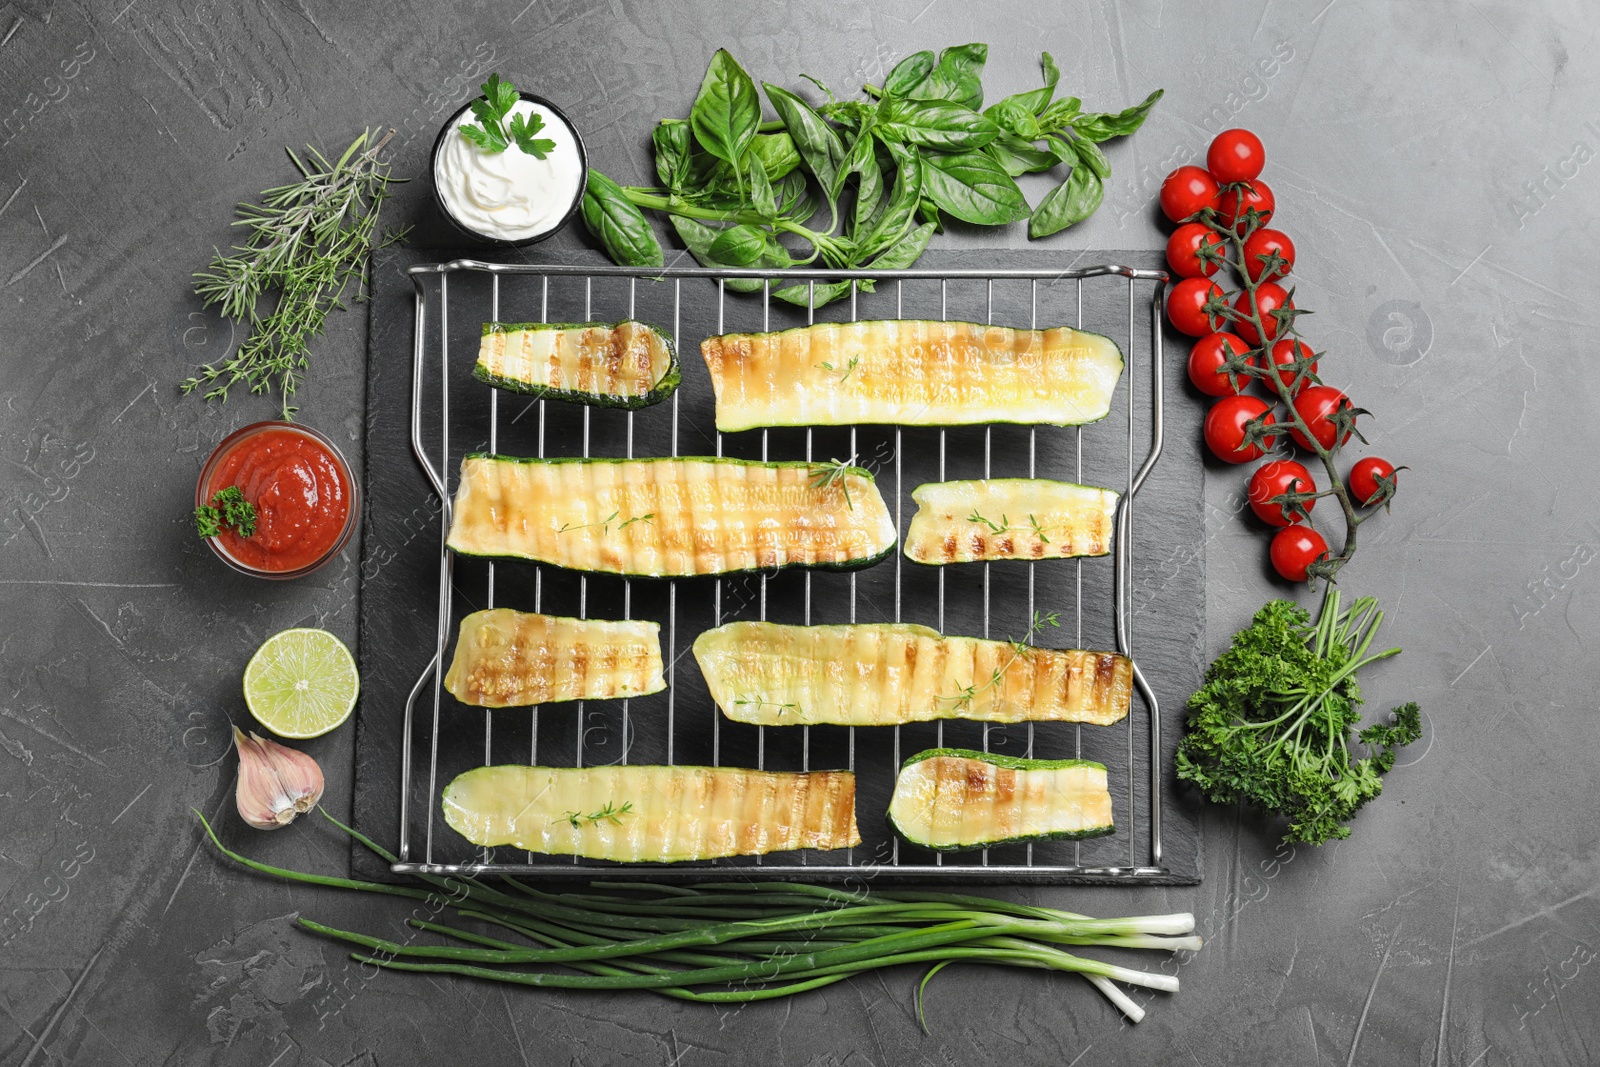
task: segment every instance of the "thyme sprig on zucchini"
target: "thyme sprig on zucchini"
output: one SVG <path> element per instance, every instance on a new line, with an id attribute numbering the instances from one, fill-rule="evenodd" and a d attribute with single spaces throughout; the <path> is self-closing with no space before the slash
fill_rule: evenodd
<path id="1" fill-rule="evenodd" d="M 1049 53 L 1043 53 L 1044 85 L 985 107 L 981 78 L 988 46 L 976 43 L 908 56 L 878 85 L 864 85 L 865 99 L 841 100 L 819 80 L 803 74 L 828 97 L 815 107 L 791 91 L 769 83 L 761 85 L 777 119 L 764 121 L 757 84 L 725 49 L 714 54 L 687 119 L 663 119 L 652 133 L 658 186 L 624 186 L 592 169 L 582 209 L 586 224 L 615 263 L 659 267 L 664 255 L 644 211 L 665 213 L 694 259 L 708 267 L 781 268 L 819 262 L 827 267 L 895 269 L 913 265 L 947 216 L 977 225 L 1003 225 L 1028 219 L 1030 238 L 1044 237 L 1086 219 L 1100 206 L 1110 169 L 1100 143 L 1136 132 L 1162 93 L 1159 89 L 1135 106 L 1113 113 L 1084 112 L 1078 97 L 1055 98 L 1060 73 Z M 783 285 L 770 295 L 793 304 L 821 306 L 848 294 L 850 282 Z M 1014 178 L 1064 167 L 1066 176 L 1031 209 Z M 755 278 L 726 281 L 729 288 L 750 293 L 770 284 Z"/>
<path id="2" fill-rule="evenodd" d="M 212 844 L 227 858 L 260 873 L 300 883 L 420 901 L 429 907 L 428 917 L 405 920 L 414 929 L 439 936 L 439 943 L 401 942 L 298 919 L 305 930 L 356 947 L 351 958 L 388 970 L 457 975 L 525 986 L 598 990 L 643 989 L 677 999 L 705 1003 L 742 1003 L 783 997 L 843 981 L 853 975 L 909 963 L 931 967 L 914 994 L 920 1021 L 928 980 L 951 963 L 970 962 L 1081 974 L 1135 1023 L 1146 1014 L 1115 982 L 1175 993 L 1179 979 L 1066 952 L 1063 947 L 1096 946 L 1167 951 L 1197 951 L 1201 946 L 1191 913 L 1106 919 L 983 897 L 933 892 L 846 890 L 799 883 L 708 882 L 683 886 L 638 882 L 592 882 L 582 891 L 551 893 L 505 875 L 491 882 L 476 877 L 419 875 L 419 883 L 391 884 L 300 872 L 254 861 L 224 846 L 202 814 L 196 812 Z M 323 812 L 330 821 L 385 862 L 397 862 L 393 853 Z M 448 910 L 473 928 L 437 921 Z"/>

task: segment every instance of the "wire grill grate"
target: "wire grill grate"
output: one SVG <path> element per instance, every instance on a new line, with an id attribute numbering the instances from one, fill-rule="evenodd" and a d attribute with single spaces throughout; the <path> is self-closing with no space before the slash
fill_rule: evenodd
<path id="1" fill-rule="evenodd" d="M 1034 755 L 1037 747 L 1107 763 L 1119 807 L 1117 834 L 1093 841 L 1028 844 L 945 854 L 906 845 L 879 825 L 883 803 L 903 756 L 947 741 L 947 722 L 883 728 L 751 726 L 724 721 L 699 686 L 698 670 L 678 663 L 700 630 L 748 613 L 795 622 L 923 619 L 944 632 L 1010 636 L 1016 619 L 1033 620 L 1037 604 L 1071 601 L 1059 630 L 1035 639 L 1082 648 L 1088 635 L 1133 657 L 1131 597 L 1135 497 L 1162 448 L 1161 306 L 1167 278 L 1163 272 L 1110 265 L 1068 270 L 789 271 L 597 268 L 456 261 L 409 268 L 415 290 L 411 441 L 416 456 L 441 502 L 436 649 L 406 699 L 401 750 L 399 873 L 504 873 L 563 878 L 640 874 L 659 880 L 736 872 L 749 877 L 838 879 L 859 876 L 936 880 L 1137 882 L 1161 877 L 1160 708 L 1135 659 L 1136 708 L 1119 726 L 1107 728 L 1028 723 L 1017 738 L 1003 725 L 949 722 L 954 744 Z M 761 573 L 751 578 L 643 580 L 569 573 L 532 564 L 457 559 L 445 546 L 458 458 L 474 449 L 543 456 L 553 435 L 559 455 L 737 455 L 754 459 L 832 459 L 841 451 L 875 471 L 903 535 L 909 490 L 934 477 L 1048 476 L 1107 485 L 1122 493 L 1109 572 L 1102 559 L 983 564 L 969 572 L 906 565 L 902 553 L 867 571 Z M 691 373 L 700 336 L 716 331 L 782 328 L 831 319 L 939 317 L 1013 325 L 1069 324 L 1112 335 L 1127 357 L 1112 418 L 1091 427 L 848 427 L 722 435 L 711 430 L 709 384 Z M 790 770 L 840 765 L 856 772 L 863 846 L 834 853 L 787 853 L 671 865 L 603 863 L 503 849 L 469 849 L 436 814 L 443 776 L 480 764 L 542 761 L 555 765 L 694 761 Z M 606 702 L 610 708 L 461 709 L 443 690 L 440 668 L 461 614 L 497 604 L 585 616 L 660 619 L 669 688 L 653 697 Z M 682 386 L 667 403 L 635 413 L 579 408 L 485 388 L 467 374 L 475 354 L 462 351 L 484 321 L 569 321 L 581 312 L 583 321 L 641 318 L 690 339 Z M 1126 287 L 1126 321 L 1085 323 L 1085 286 Z M 817 288 L 848 280 L 848 301 L 816 309 Z M 775 287 L 787 286 L 799 308 L 775 300 Z M 636 453 L 639 423 L 652 447 Z M 996 624 L 996 606 L 1013 622 Z"/>

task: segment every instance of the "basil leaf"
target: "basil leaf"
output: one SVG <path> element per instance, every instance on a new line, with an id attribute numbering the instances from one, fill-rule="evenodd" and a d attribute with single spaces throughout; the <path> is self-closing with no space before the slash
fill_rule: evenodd
<path id="1" fill-rule="evenodd" d="M 662 120 L 652 132 L 655 154 L 655 165 L 658 176 L 663 186 L 674 193 L 681 191 L 690 167 L 690 130 L 687 122 L 683 120 Z"/>
<path id="2" fill-rule="evenodd" d="M 738 267 L 748 267 L 758 262 L 766 248 L 769 235 L 763 228 L 747 223 L 741 223 L 722 230 L 708 249 L 708 254 L 719 262 Z"/>
<path id="3" fill-rule="evenodd" d="M 731 267 L 735 264 L 717 260 L 711 253 L 712 247 L 723 231 L 686 217 L 673 215 L 671 221 L 680 238 L 696 261 L 707 268 Z M 727 290 L 743 293 L 758 292 L 764 283 L 759 279 L 734 278 L 723 280 Z M 772 267 L 787 266 L 787 262 L 776 262 L 769 245 L 759 265 Z"/>
<path id="4" fill-rule="evenodd" d="M 800 157 L 825 191 L 835 187 L 839 170 L 845 155 L 844 147 L 832 127 L 813 109 L 796 95 L 769 83 L 762 83 L 768 98 L 784 124 Z"/>
<path id="5" fill-rule="evenodd" d="M 776 217 L 777 210 L 772 188 L 761 159 L 752 152 L 748 162 L 748 192 L 751 205 L 765 218 L 770 220 Z"/>
<path id="6" fill-rule="evenodd" d="M 942 210 L 961 220 L 980 225 L 999 225 L 1027 218 L 1029 214 L 1027 202 L 1013 180 L 993 157 L 980 150 L 955 154 L 928 153 L 922 156 L 924 194 Z"/>
<path id="7" fill-rule="evenodd" d="M 1133 133 L 1140 127 L 1155 104 L 1163 96 L 1164 90 L 1158 89 L 1141 103 L 1118 113 L 1086 113 L 1072 120 L 1073 129 L 1084 139 L 1097 142 Z"/>
<path id="8" fill-rule="evenodd" d="M 1090 217 L 1100 205 L 1104 190 L 1101 179 L 1087 165 L 1074 167 L 1064 182 L 1048 193 L 1035 210 L 1029 224 L 1029 238 L 1037 238 L 1047 236 Z"/>
<path id="9" fill-rule="evenodd" d="M 807 193 L 808 189 L 805 173 L 801 170 L 796 168 L 774 183 L 773 190 L 779 215 L 791 215 L 796 218 L 803 219 L 809 217 L 814 209 L 810 206 L 801 207 L 808 200 Z"/>
<path id="10" fill-rule="evenodd" d="M 820 283 L 813 287 L 804 282 L 773 291 L 773 297 L 803 308 L 809 307 L 818 308 L 847 296 L 851 289 L 851 282 L 847 281 Z M 855 283 L 859 292 L 870 293 L 876 290 L 872 279 L 860 279 Z"/>
<path id="11" fill-rule="evenodd" d="M 873 137 L 870 131 L 863 131 L 857 135 L 844 157 L 836 176 L 834 186 L 827 191 L 830 201 L 836 200 L 843 189 L 846 180 L 850 174 L 860 172 L 864 166 L 875 166 L 875 159 L 873 153 Z"/>
<path id="12" fill-rule="evenodd" d="M 1068 125 L 1081 111 L 1081 99 L 1074 97 L 1066 97 L 1052 103 L 1038 115 L 1039 126 L 1043 131 L 1054 132 Z"/>
<path id="13" fill-rule="evenodd" d="M 1073 147 L 1081 160 L 1102 180 L 1109 178 L 1110 174 L 1110 164 L 1097 144 L 1087 140 L 1079 139 L 1073 143 Z"/>
<path id="14" fill-rule="evenodd" d="M 1066 163 L 1070 165 L 1077 165 L 1077 156 L 1071 140 L 1059 135 L 1044 138 L 1046 147 L 1057 162 Z"/>
<path id="15" fill-rule="evenodd" d="M 925 223 L 908 232 L 871 262 L 870 266 L 874 269 L 899 269 L 910 267 L 925 251 L 935 228 L 932 224 Z"/>
<path id="16" fill-rule="evenodd" d="M 887 206 L 873 221 L 870 227 L 857 238 L 857 252 L 862 260 L 868 259 L 895 242 L 911 227 L 922 192 L 922 169 L 917 158 L 900 161 Z"/>
<path id="17" fill-rule="evenodd" d="M 629 201 L 619 185 L 599 171 L 590 169 L 581 207 L 585 225 L 615 263 L 625 266 L 661 266 L 663 262 L 662 250 L 649 224 L 638 207 Z"/>
<path id="18" fill-rule="evenodd" d="M 1000 133 L 999 127 L 989 118 L 965 106 L 944 101 L 925 102 L 891 99 L 879 108 L 877 130 L 891 138 L 946 152 L 961 152 L 980 148 L 994 140 Z"/>
<path id="19" fill-rule="evenodd" d="M 882 208 L 883 188 L 882 174 L 879 168 L 873 135 L 869 132 L 861 134 L 860 141 L 864 143 L 864 148 L 851 151 L 856 158 L 854 168 L 859 177 L 854 209 L 850 223 L 850 232 L 866 227 Z"/>
<path id="20" fill-rule="evenodd" d="M 1037 139 L 1040 135 L 1039 123 L 1032 109 L 1014 97 L 1009 97 L 985 110 L 984 115 L 1003 131 L 1008 132 L 1029 141 Z"/>
<path id="21" fill-rule="evenodd" d="M 691 111 L 690 121 L 695 137 L 708 153 L 737 167 L 742 164 L 744 155 L 757 133 L 760 122 L 760 103 L 752 80 L 725 49 L 719 49 L 712 58 Z"/>
<path id="22" fill-rule="evenodd" d="M 925 196 L 919 200 L 917 211 L 918 215 L 926 223 L 934 226 L 936 232 L 944 233 L 942 221 L 938 205 L 930 198 Z M 919 171 L 922 169 L 919 163 Z"/>
<path id="23" fill-rule="evenodd" d="M 790 134 L 786 130 L 770 134 L 758 134 L 751 146 L 752 154 L 761 161 L 769 180 L 775 182 L 789 174 L 800 164 L 801 159 Z"/>
<path id="24" fill-rule="evenodd" d="M 883 87 L 885 94 L 904 97 L 923 84 L 932 72 L 936 64 L 935 54 L 931 51 L 921 51 L 909 56 L 894 67 L 886 78 Z"/>
<path id="25" fill-rule="evenodd" d="M 945 49 L 940 55 L 938 65 L 924 81 L 903 95 L 911 99 L 951 101 L 976 111 L 981 107 L 983 98 L 981 75 L 987 56 L 987 44 L 973 43 Z"/>
<path id="26" fill-rule="evenodd" d="M 1035 173 L 1047 170 L 1056 165 L 1059 160 L 1053 152 L 1039 149 L 1030 141 L 1009 133 L 1003 133 L 985 149 L 997 160 L 1010 176 L 1014 177 L 1027 173 Z"/>

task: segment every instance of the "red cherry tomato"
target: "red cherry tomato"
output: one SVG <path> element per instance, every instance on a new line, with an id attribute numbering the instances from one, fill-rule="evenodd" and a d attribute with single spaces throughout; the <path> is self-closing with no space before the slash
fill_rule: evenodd
<path id="1" fill-rule="evenodd" d="M 1167 176 L 1162 185 L 1159 196 L 1161 209 L 1172 222 L 1182 222 L 1207 207 L 1216 207 L 1219 188 L 1217 181 L 1205 169 L 1187 164 L 1176 169 Z"/>
<path id="2" fill-rule="evenodd" d="M 1247 221 L 1245 214 L 1248 209 L 1254 208 L 1260 216 L 1260 223 L 1264 225 L 1270 219 L 1275 207 L 1275 199 L 1266 182 L 1257 179 L 1247 185 L 1221 192 L 1216 202 L 1222 225 L 1234 227 L 1235 231 L 1242 234 L 1246 230 Z"/>
<path id="3" fill-rule="evenodd" d="M 1204 437 L 1213 454 L 1225 462 L 1236 464 L 1252 461 L 1265 454 L 1265 449 L 1259 444 L 1243 445 L 1248 421 L 1265 416 L 1265 423 L 1270 424 L 1274 421 L 1269 411 L 1269 405 L 1259 398 L 1251 395 L 1226 396 L 1217 401 L 1207 413 L 1203 427 Z"/>
<path id="4" fill-rule="evenodd" d="M 1230 129 L 1222 132 L 1211 142 L 1207 154 L 1207 168 L 1220 184 L 1252 181 L 1258 177 L 1264 167 L 1265 157 L 1264 148 L 1259 138 L 1248 130 L 1240 129 Z"/>
<path id="5" fill-rule="evenodd" d="M 1292 582 L 1303 582 L 1309 580 L 1308 569 L 1311 564 L 1328 556 L 1328 547 L 1324 538 L 1315 530 L 1303 524 L 1294 524 L 1279 530 L 1272 540 L 1269 553 L 1273 567 L 1281 577 Z"/>
<path id="6" fill-rule="evenodd" d="M 1315 492 L 1316 488 L 1313 478 L 1305 466 L 1293 460 L 1274 460 L 1263 464 L 1253 472 L 1248 484 L 1248 499 L 1250 507 L 1261 520 L 1273 526 L 1282 527 L 1305 521 L 1305 516 L 1293 510 L 1288 518 L 1284 516 L 1284 504 L 1271 502 L 1272 498 L 1290 492 Z M 1307 512 L 1314 508 L 1315 500 L 1306 500 L 1301 505 Z"/>
<path id="7" fill-rule="evenodd" d="M 1198 337 L 1212 332 L 1215 328 L 1203 307 L 1210 299 L 1223 297 L 1223 290 L 1217 285 L 1204 278 L 1186 278 L 1176 283 L 1167 299 L 1167 309 L 1169 318 L 1175 328 L 1188 335 Z"/>
<path id="8" fill-rule="evenodd" d="M 1365 457 L 1354 464 L 1348 476 L 1347 484 L 1354 501 L 1359 505 L 1373 504 L 1380 490 L 1379 479 L 1393 479 L 1397 470 L 1390 462 L 1378 457 Z"/>
<path id="9" fill-rule="evenodd" d="M 1324 385 L 1314 385 L 1304 389 L 1294 401 L 1294 409 L 1310 430 L 1312 435 L 1324 449 L 1331 449 L 1349 439 L 1348 431 L 1341 437 L 1332 416 L 1341 409 L 1350 406 L 1349 398 L 1338 389 Z M 1298 445 L 1312 451 L 1313 445 L 1299 429 L 1295 427 L 1290 434 Z"/>
<path id="10" fill-rule="evenodd" d="M 1239 387 L 1235 388 L 1228 375 L 1222 368 L 1224 362 L 1248 351 L 1248 346 L 1236 335 L 1217 332 L 1201 338 L 1191 349 L 1188 364 L 1188 375 L 1195 387 L 1208 396 L 1229 396 L 1247 389 L 1251 380 L 1249 376 L 1241 373 L 1236 375 Z"/>
<path id="11" fill-rule="evenodd" d="M 1221 264 L 1204 260 L 1198 254 L 1203 247 L 1214 247 L 1220 251 L 1223 247 L 1221 240 L 1203 223 L 1193 222 L 1180 225 L 1169 238 L 1166 254 L 1167 261 L 1174 272 L 1184 278 L 1208 277 L 1215 274 Z"/>
<path id="12" fill-rule="evenodd" d="M 1296 371 L 1290 366 L 1299 359 L 1312 358 L 1307 370 L 1311 374 L 1316 374 L 1317 364 L 1312 349 L 1301 341 L 1285 338 L 1275 342 L 1270 351 L 1270 359 L 1273 364 L 1281 368 L 1290 368 L 1279 370 L 1279 376 L 1285 386 L 1293 390 L 1296 378 Z M 1304 388 L 1306 383 L 1302 382 L 1300 388 Z"/>
<path id="13" fill-rule="evenodd" d="M 1293 306 L 1289 300 L 1287 291 L 1275 283 L 1267 282 L 1258 286 L 1254 295 L 1254 306 L 1259 315 L 1267 340 L 1275 339 L 1279 331 L 1279 323 L 1270 313 L 1276 309 Z M 1234 321 L 1234 329 L 1253 346 L 1260 344 L 1262 339 L 1253 322 L 1248 318 Z M 1243 290 L 1235 301 L 1234 308 L 1240 315 L 1249 316 L 1251 307 L 1251 293 Z"/>
<path id="14" fill-rule="evenodd" d="M 1252 281 L 1259 281 L 1264 277 L 1270 279 L 1283 277 L 1292 271 L 1295 259 L 1295 247 L 1291 239 L 1281 231 L 1268 228 L 1257 229 L 1243 243 L 1244 268 Z M 1266 272 L 1262 257 L 1274 252 L 1287 262 L 1270 272 Z"/>

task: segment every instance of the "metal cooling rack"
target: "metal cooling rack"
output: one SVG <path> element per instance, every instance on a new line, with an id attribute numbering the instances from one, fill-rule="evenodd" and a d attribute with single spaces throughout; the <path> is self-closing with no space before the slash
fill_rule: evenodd
<path id="1" fill-rule="evenodd" d="M 713 299 L 718 333 L 729 316 L 729 285 L 758 286 L 762 329 L 772 324 L 774 286 L 808 286 L 804 322 L 818 321 L 817 286 L 847 280 L 849 321 L 857 320 L 867 280 L 877 285 L 872 318 L 901 317 L 907 285 L 938 285 L 940 316 L 947 319 L 951 284 L 984 283 L 988 321 L 993 321 L 996 285 L 1028 287 L 1030 328 L 1039 326 L 1039 288 L 1076 284 L 1077 326 L 1083 328 L 1084 285 L 1126 283 L 1127 337 L 1114 337 L 1126 354 L 1127 431 L 1125 477 L 1116 520 L 1111 596 L 1116 649 L 1133 659 L 1131 603 L 1134 498 L 1161 454 L 1163 393 L 1160 315 L 1168 276 L 1160 271 L 1105 265 L 1066 270 L 995 269 L 860 271 L 586 267 L 489 263 L 466 259 L 408 268 L 415 288 L 411 429 L 412 448 L 441 504 L 436 647 L 404 704 L 398 873 L 504 873 L 561 879 L 639 875 L 658 881 L 713 876 L 831 880 L 861 877 L 932 881 L 1140 883 L 1163 877 L 1161 830 L 1161 722 L 1158 700 L 1134 659 L 1133 676 L 1145 709 L 1147 760 L 1137 774 L 1136 709 L 1118 726 L 1089 729 L 1125 733 L 1127 782 L 1111 784 L 1120 806 L 1116 837 L 935 854 L 894 839 L 840 853 L 787 853 L 665 865 L 604 863 L 573 857 L 478 849 L 471 858 L 440 854 L 472 850 L 439 817 L 441 737 L 459 747 L 461 735 L 482 736 L 482 762 L 540 762 L 539 708 L 483 709 L 481 726 L 453 708 L 439 669 L 452 639 L 458 576 L 457 558 L 445 545 L 452 516 L 452 457 L 466 450 L 463 439 L 497 452 L 503 431 L 501 405 L 526 404 L 512 422 L 537 409 L 539 457 L 545 455 L 547 402 L 485 388 L 467 375 L 475 351 L 451 353 L 451 279 L 488 285 L 488 317 L 499 321 L 503 289 L 516 292 L 524 308 L 537 296 L 541 321 L 571 321 L 551 314 L 551 284 L 582 285 L 583 321 L 634 318 L 642 282 L 658 298 L 670 286 L 671 325 L 676 342 L 686 307 L 708 314 Z M 622 618 L 632 618 L 635 585 L 663 582 L 667 588 L 663 634 L 667 664 L 664 752 L 631 752 L 630 700 L 620 704 L 623 746 L 619 763 L 670 763 L 686 738 L 710 738 L 711 763 L 721 765 L 731 731 L 754 731 L 757 767 L 767 764 L 769 728 L 725 721 L 709 699 L 700 707 L 679 708 L 680 655 L 693 644 L 683 600 L 709 582 L 713 626 L 724 621 L 726 579 L 617 579 L 621 585 Z M 578 576 L 576 604 L 552 605 L 552 567 L 501 561 L 502 588 L 510 568 L 532 573 L 532 602 L 515 605 L 588 617 L 592 577 Z M 821 727 L 848 731 L 845 764 L 855 772 L 859 754 L 892 748 L 891 769 L 902 760 L 902 727 Z M 1071 592 L 1079 647 L 1084 647 L 1085 560 L 1047 561 Z M 487 411 L 452 442 L 451 387 L 488 393 Z M 1073 434 L 1078 481 L 1083 481 L 1085 435 L 1098 432 L 1091 427 L 1028 427 L 1027 476 L 1035 476 L 1040 434 Z M 904 427 L 892 427 L 892 486 L 897 529 L 905 530 Z M 577 703 L 576 743 L 552 763 L 583 766 L 590 757 L 583 701 Z M 485 607 L 495 605 L 496 562 L 466 559 L 460 570 L 477 569 Z M 531 719 L 527 748 L 505 752 L 509 716 Z M 897 548 L 893 566 L 893 621 L 902 619 L 905 558 Z M 680 404 L 687 382 L 669 401 L 671 455 L 680 455 Z M 1135 384 L 1141 363 L 1150 371 L 1146 420 L 1135 419 Z M 633 458 L 635 411 L 605 413 L 622 422 L 622 449 Z M 1085 850 L 1126 836 L 1126 856 L 1085 858 Z M 948 566 L 937 568 L 936 615 L 944 633 Z M 801 734 L 801 769 L 811 769 L 812 727 L 772 727 Z M 1027 618 L 1033 619 L 1039 565 L 1027 562 Z M 594 408 L 581 409 L 582 455 L 590 456 Z M 990 564 L 983 563 L 983 637 L 990 631 Z M 811 622 L 813 571 L 803 572 L 803 622 Z M 849 571 L 848 622 L 858 620 L 857 571 Z M 945 478 L 948 430 L 938 429 L 938 475 Z M 768 618 L 768 572 L 759 576 L 759 618 Z M 991 476 L 993 427 L 985 427 L 983 474 Z M 1140 315 L 1148 316 L 1148 352 L 1138 353 Z M 419 833 L 412 822 L 419 792 L 428 809 Z M 678 347 L 687 369 L 700 337 Z M 1083 752 L 1083 726 L 1072 724 L 1075 755 Z M 776 457 L 813 459 L 813 430 L 806 429 L 804 457 Z M 1027 723 L 1025 755 L 1034 752 L 1035 724 Z M 884 313 L 885 290 L 892 284 L 894 316 Z M 481 318 L 456 311 L 458 325 L 469 317 L 474 337 Z M 848 427 L 852 457 L 863 427 Z M 991 724 L 982 724 L 982 748 L 989 750 Z M 858 822 L 881 814 L 861 810 L 858 772 Z M 889 462 L 877 477 L 886 498 Z M 761 431 L 761 460 L 768 457 L 768 431 Z M 715 433 L 715 455 L 723 455 L 724 434 Z M 755 297 L 734 295 L 747 312 Z M 1142 461 L 1135 439 L 1148 434 Z M 933 730 L 943 745 L 946 720 Z M 608 290 L 595 300 L 597 281 Z M 437 320 L 437 344 L 428 341 Z"/>

